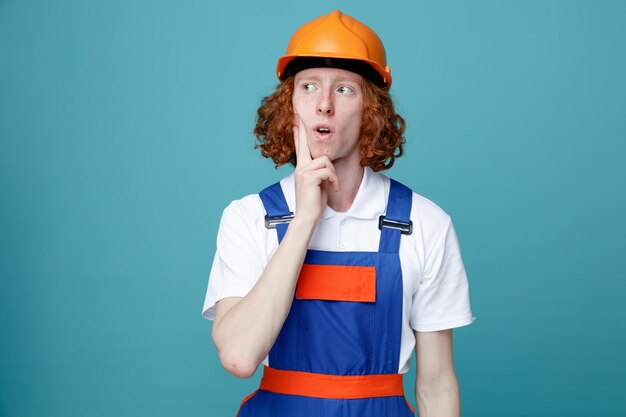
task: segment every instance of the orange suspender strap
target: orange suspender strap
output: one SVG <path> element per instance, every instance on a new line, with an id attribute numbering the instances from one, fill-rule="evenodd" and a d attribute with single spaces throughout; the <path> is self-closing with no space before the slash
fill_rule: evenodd
<path id="1" fill-rule="evenodd" d="M 333 375 L 296 371 L 280 370 L 265 366 L 260 385 L 260 389 L 276 393 L 320 398 L 339 399 L 351 399 L 396 396 L 404 396 L 402 381 L 402 374 L 358 375 L 353 376 Z"/>

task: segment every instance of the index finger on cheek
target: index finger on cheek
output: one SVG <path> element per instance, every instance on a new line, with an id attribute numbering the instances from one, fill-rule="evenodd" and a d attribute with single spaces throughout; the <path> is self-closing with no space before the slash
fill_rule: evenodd
<path id="1" fill-rule="evenodd" d="M 306 130 L 302 121 L 298 114 L 296 112 L 296 117 L 298 122 L 294 129 L 294 141 L 296 145 L 296 152 L 297 162 L 306 163 L 312 160 L 306 136 Z"/>
<path id="2" fill-rule="evenodd" d="M 299 150 L 298 139 L 298 126 L 295 126 L 294 124 L 292 131 L 293 129 L 293 140 L 295 149 L 296 157 L 298 157 Z"/>

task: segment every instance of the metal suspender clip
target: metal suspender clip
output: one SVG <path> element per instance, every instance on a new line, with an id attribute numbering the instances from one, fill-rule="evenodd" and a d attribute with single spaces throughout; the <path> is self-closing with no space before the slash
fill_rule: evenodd
<path id="1" fill-rule="evenodd" d="M 378 227 L 381 231 L 383 227 L 401 230 L 401 234 L 409 235 L 412 234 L 413 223 L 409 219 L 408 223 L 392 220 L 387 220 L 385 216 L 381 215 L 379 218 L 379 223 Z"/>
<path id="2" fill-rule="evenodd" d="M 265 218 L 265 227 L 269 229 L 275 229 L 277 224 L 281 224 L 288 223 L 294 218 L 294 216 L 293 212 L 289 212 L 289 215 L 269 217 L 266 213 Z"/>

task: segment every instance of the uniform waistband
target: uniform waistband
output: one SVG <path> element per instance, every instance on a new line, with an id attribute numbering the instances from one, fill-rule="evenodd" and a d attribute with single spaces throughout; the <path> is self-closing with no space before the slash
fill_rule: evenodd
<path id="1" fill-rule="evenodd" d="M 276 393 L 320 398 L 339 399 L 351 399 L 396 396 L 404 396 L 402 381 L 402 374 L 349 375 L 348 376 L 313 373 L 299 371 L 281 370 L 265 366 L 260 385 L 260 389 Z"/>

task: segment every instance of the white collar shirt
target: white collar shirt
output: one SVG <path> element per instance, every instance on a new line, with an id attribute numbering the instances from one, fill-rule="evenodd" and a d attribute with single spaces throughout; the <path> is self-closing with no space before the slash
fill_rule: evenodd
<path id="1" fill-rule="evenodd" d="M 403 278 L 403 316 L 399 373 L 406 373 L 415 343 L 413 331 L 434 331 L 458 327 L 472 323 L 474 319 L 470 307 L 468 283 L 456 235 L 449 216 L 436 204 L 413 192 L 411 216 L 413 234 L 402 236 L 399 254 Z M 265 210 L 257 193 L 232 202 L 224 211 L 218 232 L 217 245 L 202 313 L 205 318 L 213 320 L 216 301 L 228 297 L 244 297 L 253 286 L 278 246 L 276 230 L 265 228 L 264 220 Z M 329 251 L 377 251 L 380 237 L 377 218 L 385 213 L 390 184 L 389 177 L 366 168 L 359 189 L 350 209 L 345 212 L 337 212 L 327 206 L 316 226 L 309 244 L 310 249 Z M 290 210 L 295 212 L 295 186 L 293 173 L 279 181 Z"/>

